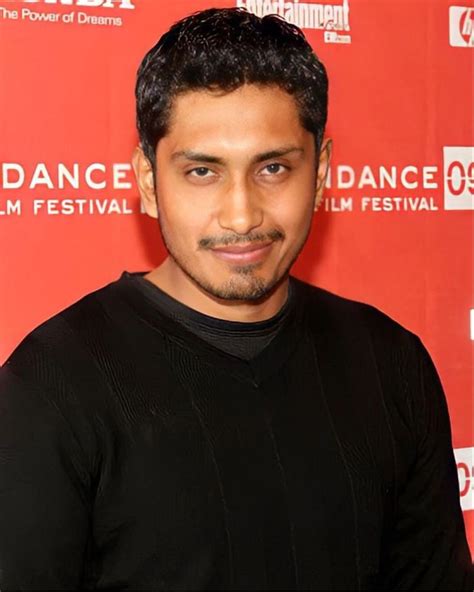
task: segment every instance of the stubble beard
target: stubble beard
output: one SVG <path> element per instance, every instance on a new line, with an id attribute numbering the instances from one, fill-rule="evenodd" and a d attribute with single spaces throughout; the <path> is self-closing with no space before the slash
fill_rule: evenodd
<path id="1" fill-rule="evenodd" d="M 215 299 L 227 301 L 250 302 L 255 302 L 263 300 L 269 296 L 288 275 L 296 257 L 292 260 L 283 273 L 277 274 L 267 280 L 258 275 L 258 270 L 263 266 L 261 262 L 243 265 L 234 265 L 230 267 L 232 277 L 219 285 L 215 285 L 193 270 L 191 265 L 175 251 L 161 223 L 160 230 L 163 242 L 171 259 L 178 268 L 203 292 Z M 262 234 L 255 234 L 250 237 L 241 237 L 231 240 L 225 237 L 218 240 L 220 245 L 252 242 L 259 238 L 263 240 Z M 275 240 L 284 240 L 284 234 L 279 231 L 274 231 L 264 235 Z M 212 239 L 204 239 L 199 242 L 201 248 L 209 249 L 216 241 Z"/>
<path id="2" fill-rule="evenodd" d="M 242 266 L 231 266 L 230 271 L 232 277 L 218 285 L 212 283 L 200 274 L 194 272 L 191 266 L 184 260 L 176 254 L 169 244 L 164 241 L 166 247 L 169 255 L 172 259 L 177 267 L 203 292 L 215 299 L 227 301 L 228 302 L 233 301 L 256 302 L 264 299 L 270 295 L 282 278 L 277 276 L 267 281 L 256 273 L 262 264 L 250 264 Z"/>
<path id="3" fill-rule="evenodd" d="M 170 253 L 176 263 L 189 278 L 204 292 L 216 299 L 229 301 L 238 301 L 253 302 L 261 300 L 268 297 L 278 282 L 279 278 L 266 281 L 261 277 L 255 274 L 260 265 L 231 266 L 232 277 L 219 285 L 214 285 L 195 274 L 185 267 Z"/>
<path id="4" fill-rule="evenodd" d="M 289 275 L 292 267 L 301 252 L 308 237 L 311 225 L 309 225 L 302 242 L 292 258 L 282 272 L 266 280 L 258 275 L 258 270 L 263 266 L 262 262 L 238 266 L 234 264 L 231 268 L 232 277 L 219 285 L 213 284 L 204 277 L 195 272 L 190 264 L 176 252 L 160 224 L 160 229 L 163 241 L 169 255 L 174 263 L 197 288 L 212 298 L 229 302 L 258 302 L 268 298 Z M 234 242 L 250 242 L 244 239 Z M 232 241 L 220 241 L 227 244 Z"/>

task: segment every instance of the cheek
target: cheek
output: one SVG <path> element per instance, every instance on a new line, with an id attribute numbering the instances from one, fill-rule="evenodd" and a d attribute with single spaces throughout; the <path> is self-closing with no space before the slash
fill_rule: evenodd
<path id="1" fill-rule="evenodd" d="M 306 167 L 286 188 L 274 210 L 274 220 L 286 226 L 288 233 L 292 232 L 297 233 L 304 231 L 311 223 L 314 209 L 315 195 L 315 174 L 312 168 Z"/>
<path id="2" fill-rule="evenodd" d="M 313 205 L 313 199 L 312 198 L 301 200 L 294 199 L 284 204 L 280 204 L 280 207 L 275 210 L 272 215 L 274 221 L 282 226 L 288 235 L 297 235 L 305 230 L 312 223 Z"/>
<path id="3" fill-rule="evenodd" d="M 199 209 L 197 206 L 196 201 L 190 198 L 172 176 L 163 174 L 157 184 L 157 191 L 160 221 L 171 233 L 174 240 L 180 242 L 186 239 L 189 234 L 196 228 L 199 219 L 198 215 Z"/>
<path id="4" fill-rule="evenodd" d="M 164 203 L 160 213 L 160 220 L 163 228 L 170 239 L 177 244 L 188 244 L 194 240 L 199 234 L 199 224 L 195 217 L 183 206 L 176 206 L 170 207 Z"/>

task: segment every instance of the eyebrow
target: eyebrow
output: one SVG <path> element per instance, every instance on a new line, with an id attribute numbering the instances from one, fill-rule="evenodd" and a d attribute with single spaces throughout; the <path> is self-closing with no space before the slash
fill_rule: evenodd
<path id="1" fill-rule="evenodd" d="M 183 150 L 175 152 L 171 155 L 171 160 L 184 159 L 193 161 L 218 164 L 223 165 L 225 164 L 225 160 L 216 156 L 191 150 Z M 258 154 L 253 157 L 251 162 L 252 164 L 262 162 L 269 159 L 282 157 L 291 153 L 298 152 L 302 154 L 304 153 L 304 149 L 296 146 L 286 146 Z"/>

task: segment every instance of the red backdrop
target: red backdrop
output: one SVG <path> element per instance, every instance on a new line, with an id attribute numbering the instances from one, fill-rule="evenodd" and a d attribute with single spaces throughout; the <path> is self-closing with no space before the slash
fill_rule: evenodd
<path id="1" fill-rule="evenodd" d="M 156 266 L 164 255 L 156 223 L 141 212 L 129 162 L 136 139 L 134 124 L 134 82 L 136 69 L 145 52 L 172 23 L 191 12 L 213 6 L 243 6 L 260 15 L 274 11 L 300 26 L 329 71 L 330 82 L 330 110 L 328 133 L 335 141 L 330 183 L 322 209 L 315 215 L 312 234 L 294 270 L 297 276 L 348 297 L 372 303 L 422 337 L 437 366 L 448 398 L 460 481 L 460 494 L 471 546 L 474 550 L 474 438 L 472 364 L 474 329 L 473 274 L 472 257 L 474 193 L 473 132 L 473 10 L 467 0 L 414 0 L 410 1 L 324 0 L 313 2 L 254 0 L 219 1 L 189 0 L 0 0 L 0 364 L 30 329 L 86 293 L 117 278 L 122 270 L 145 270 Z"/>

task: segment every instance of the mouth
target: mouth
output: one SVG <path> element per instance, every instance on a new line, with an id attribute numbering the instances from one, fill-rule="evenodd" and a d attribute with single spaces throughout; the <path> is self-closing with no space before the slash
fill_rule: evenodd
<path id="1" fill-rule="evenodd" d="M 235 263 L 243 263 L 245 264 L 257 262 L 263 259 L 270 252 L 273 242 L 266 242 L 268 243 L 263 243 L 243 245 L 229 245 L 219 248 L 214 248 L 210 250 L 215 256 L 224 261 Z"/>

